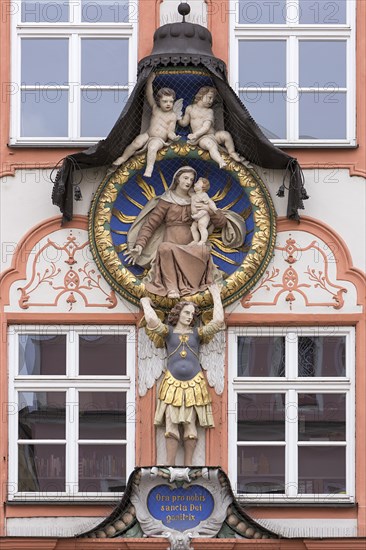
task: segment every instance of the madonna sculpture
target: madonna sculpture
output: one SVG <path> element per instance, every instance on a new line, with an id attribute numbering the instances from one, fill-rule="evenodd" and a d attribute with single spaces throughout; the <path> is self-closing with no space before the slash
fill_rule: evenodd
<path id="1" fill-rule="evenodd" d="M 191 213 L 191 189 L 197 175 L 195 170 L 189 166 L 184 166 L 175 172 L 170 188 L 161 196 L 150 201 L 141 212 L 128 233 L 129 250 L 125 256 L 128 262 L 150 268 L 145 283 L 148 291 L 157 295 L 175 299 L 185 295 L 192 295 L 205 290 L 215 281 L 220 280 L 220 276 L 211 259 L 211 250 L 209 242 L 192 242 L 191 228 L 193 221 Z M 242 217 L 234 212 L 211 208 L 209 203 L 202 203 L 201 208 L 209 214 L 212 227 L 220 228 L 222 241 L 233 248 L 241 246 L 245 235 L 245 223 Z"/>

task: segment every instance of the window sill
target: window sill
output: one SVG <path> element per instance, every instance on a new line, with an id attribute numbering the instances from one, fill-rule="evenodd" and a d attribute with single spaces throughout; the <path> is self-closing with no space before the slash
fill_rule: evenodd
<path id="1" fill-rule="evenodd" d="M 317 497 L 310 499 L 295 498 L 292 500 L 288 498 L 286 499 L 277 499 L 279 500 L 264 497 L 260 499 L 254 499 L 252 500 L 240 495 L 236 495 L 237 502 L 246 507 L 323 507 L 330 507 L 353 508 L 357 507 L 357 503 L 349 499 L 340 500 L 328 499 L 323 500 Z"/>
<path id="2" fill-rule="evenodd" d="M 358 144 L 342 143 L 310 143 L 281 143 L 271 142 L 277 147 L 283 149 L 324 149 L 328 150 L 335 149 L 342 149 L 352 150 L 360 148 Z"/>
<path id="3" fill-rule="evenodd" d="M 37 148 L 41 149 L 45 148 L 60 149 L 70 149 L 75 148 L 84 149 L 90 147 L 94 145 L 99 141 L 106 138 L 95 138 L 94 140 L 81 142 L 75 141 L 51 141 L 53 142 L 45 141 L 41 141 L 37 142 L 31 141 L 20 141 L 12 142 L 8 143 L 7 147 L 11 149 L 30 148 Z"/>
<path id="4" fill-rule="evenodd" d="M 116 493 L 112 496 L 104 497 L 90 497 L 86 496 L 84 499 L 79 497 L 75 498 L 64 496 L 56 498 L 54 497 L 40 496 L 39 498 L 35 497 L 29 499 L 21 497 L 6 501 L 6 506 L 22 506 L 26 505 L 33 506 L 42 506 L 46 505 L 57 506 L 94 506 L 114 504 L 122 499 L 124 493 Z"/>
<path id="5" fill-rule="evenodd" d="M 58 149 L 77 148 L 84 149 L 92 146 L 106 138 L 104 137 L 83 141 L 39 141 L 11 140 L 7 145 L 9 149 L 24 148 L 51 148 Z M 360 148 L 357 143 L 343 142 L 318 142 L 320 143 L 313 142 L 309 143 L 289 142 L 283 142 L 270 140 L 273 145 L 281 149 L 344 149 L 351 150 Z"/>

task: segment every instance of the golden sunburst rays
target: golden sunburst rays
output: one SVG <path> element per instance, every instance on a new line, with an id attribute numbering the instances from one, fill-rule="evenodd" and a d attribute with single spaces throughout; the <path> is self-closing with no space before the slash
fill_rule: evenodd
<path id="1" fill-rule="evenodd" d="M 128 233 L 128 231 L 122 231 L 111 229 L 111 233 L 113 233 L 119 235 L 127 235 Z"/>
<path id="2" fill-rule="evenodd" d="M 239 249 L 235 249 L 224 245 L 220 239 L 219 235 L 212 234 L 209 236 L 209 240 L 212 246 L 215 246 L 218 250 L 211 249 L 211 254 L 224 261 L 232 265 L 238 266 L 242 264 L 238 262 L 225 255 L 230 254 L 237 253 Z M 221 254 L 222 251 L 225 254 Z M 221 252 L 217 251 L 220 250 Z"/>
<path id="3" fill-rule="evenodd" d="M 223 207 L 222 206 L 222 210 L 226 211 L 232 209 L 232 207 L 238 203 L 244 196 L 245 195 L 245 191 L 242 191 L 238 196 L 238 197 L 228 204 Z"/>
<path id="4" fill-rule="evenodd" d="M 215 250 L 211 250 L 211 254 L 216 257 L 232 265 L 239 266 L 241 265 L 241 262 L 237 262 L 226 256 L 222 254 Z"/>
<path id="5" fill-rule="evenodd" d="M 119 221 L 125 224 L 132 224 L 135 220 L 137 216 L 124 214 L 122 211 L 118 210 L 114 207 L 112 210 L 112 215 L 116 217 Z M 118 234 L 125 234 L 122 232 Z"/>
<path id="6" fill-rule="evenodd" d="M 116 246 L 115 249 L 117 253 L 124 252 L 126 249 L 127 251 L 127 245 L 128 247 L 127 243 L 123 243 L 121 244 Z"/>
<path id="7" fill-rule="evenodd" d="M 252 212 L 252 206 L 250 205 L 247 207 L 241 212 L 239 214 L 245 221 L 249 218 Z"/>
<path id="8" fill-rule="evenodd" d="M 215 246 L 224 253 L 229 254 L 237 252 L 237 249 L 232 248 L 224 245 L 219 237 L 220 236 L 216 236 L 212 233 L 209 237 L 209 239 L 210 243 Z"/>
<path id="9" fill-rule="evenodd" d="M 225 185 L 223 189 L 218 191 L 211 197 L 213 201 L 218 202 L 224 199 L 229 191 L 231 187 L 231 179 L 232 178 L 228 177 Z"/>
<path id="10" fill-rule="evenodd" d="M 131 197 L 122 189 L 121 192 L 126 199 L 135 206 L 141 210 L 142 210 L 143 206 L 142 204 L 141 204 L 137 201 Z"/>
<path id="11" fill-rule="evenodd" d="M 164 187 L 164 190 L 167 191 L 169 187 L 167 183 L 166 179 L 160 167 L 159 166 L 158 170 L 160 177 Z"/>
<path id="12" fill-rule="evenodd" d="M 143 194 L 148 201 L 156 197 L 156 193 L 154 187 L 146 182 L 139 173 L 136 177 L 136 181 L 138 185 L 141 189 Z"/>

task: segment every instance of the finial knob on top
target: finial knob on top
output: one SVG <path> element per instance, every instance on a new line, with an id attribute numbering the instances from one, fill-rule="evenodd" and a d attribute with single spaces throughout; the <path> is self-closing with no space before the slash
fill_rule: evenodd
<path id="1" fill-rule="evenodd" d="M 181 16 L 182 14 L 183 20 L 184 23 L 185 21 L 185 16 L 186 16 L 190 13 L 191 9 L 189 4 L 186 2 L 181 2 L 178 7 L 178 11 Z"/>

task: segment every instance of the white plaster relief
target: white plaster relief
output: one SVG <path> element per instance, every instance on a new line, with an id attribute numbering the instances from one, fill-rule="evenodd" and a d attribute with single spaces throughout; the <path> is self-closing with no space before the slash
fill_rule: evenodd
<path id="1" fill-rule="evenodd" d="M 89 245 L 87 230 L 71 228 L 58 230 L 41 239 L 33 248 L 28 255 L 24 253 L 27 263 L 25 280 L 18 280 L 13 283 L 10 290 L 10 304 L 5 311 L 60 312 L 67 313 L 94 312 L 105 313 L 136 312 L 137 308 L 122 300 L 108 284 L 101 275 L 92 257 Z"/>
<path id="2" fill-rule="evenodd" d="M 286 231 L 278 234 L 274 255 L 264 275 L 254 288 L 239 302 L 228 308 L 228 312 L 236 312 L 246 310 L 252 313 L 323 313 L 353 313 L 362 312 L 362 307 L 357 305 L 357 289 L 351 282 L 340 279 L 337 272 L 338 265 L 337 254 L 337 242 L 327 243 L 310 233 L 303 231 Z"/>

